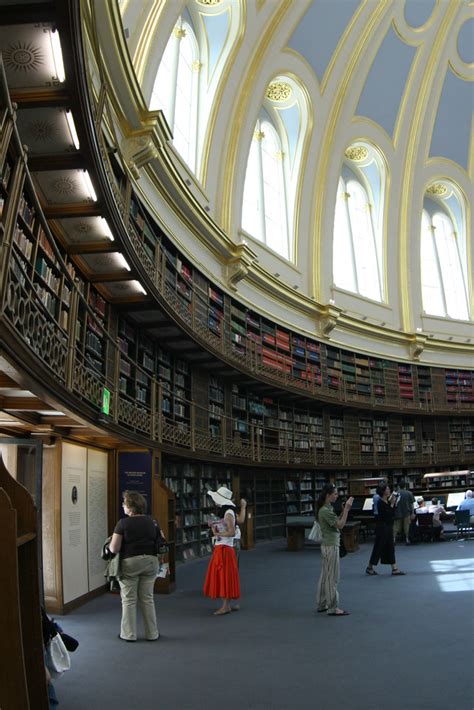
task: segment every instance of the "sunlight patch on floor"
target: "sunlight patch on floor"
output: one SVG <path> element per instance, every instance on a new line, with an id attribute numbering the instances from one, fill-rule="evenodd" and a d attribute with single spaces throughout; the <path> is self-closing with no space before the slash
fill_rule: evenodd
<path id="1" fill-rule="evenodd" d="M 429 562 L 436 576 L 441 590 L 445 592 L 455 592 L 474 591 L 474 567 L 472 559 L 453 559 L 449 560 L 438 560 Z"/>

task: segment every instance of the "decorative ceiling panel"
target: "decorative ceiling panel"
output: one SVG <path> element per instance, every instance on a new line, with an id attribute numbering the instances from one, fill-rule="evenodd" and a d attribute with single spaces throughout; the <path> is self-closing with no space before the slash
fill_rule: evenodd
<path id="1" fill-rule="evenodd" d="M 391 28 L 382 43 L 369 73 L 357 107 L 357 115 L 365 116 L 377 122 L 392 136 L 403 97 L 410 69 L 417 49 L 404 43 Z"/>
<path id="2" fill-rule="evenodd" d="M 109 252 L 111 253 L 89 254 L 78 256 L 78 262 L 84 263 L 87 271 L 98 274 L 115 272 L 120 273 L 125 273 L 130 270 L 125 267 L 125 263 L 121 254 L 117 252 Z"/>
<path id="3" fill-rule="evenodd" d="M 37 187 L 38 191 L 42 197 L 44 202 L 50 205 L 61 204 L 90 203 L 94 201 L 89 193 L 85 182 L 83 170 L 75 169 L 77 170 L 62 170 L 32 173 L 33 178 Z"/>
<path id="4" fill-rule="evenodd" d="M 110 282 L 101 284 L 101 291 L 107 297 L 113 299 L 125 299 L 134 296 L 143 295 L 143 293 L 137 285 L 137 281 L 131 280 L 130 281 Z"/>
<path id="5" fill-rule="evenodd" d="M 7 80 L 10 88 L 29 88 L 39 86 L 53 86 L 59 84 L 55 65 L 51 39 L 52 29 L 50 24 L 0 26 L 0 50 L 3 56 Z"/>
<path id="6" fill-rule="evenodd" d="M 72 218 L 56 220 L 55 222 L 66 243 L 71 244 L 77 244 L 109 241 L 103 219 L 100 217 L 80 217 L 76 218 Z"/>
<path id="7" fill-rule="evenodd" d="M 53 154 L 62 154 L 76 151 L 71 135 L 66 117 L 66 112 L 61 108 L 36 108 L 20 110 L 17 115 L 17 124 L 24 144 L 26 144 L 30 155 Z"/>

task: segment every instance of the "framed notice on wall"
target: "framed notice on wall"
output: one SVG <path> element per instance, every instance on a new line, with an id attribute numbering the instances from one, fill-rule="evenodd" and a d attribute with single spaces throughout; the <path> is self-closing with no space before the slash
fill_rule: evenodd
<path id="1" fill-rule="evenodd" d="M 125 490 L 135 491 L 143 495 L 147 501 L 147 513 L 151 514 L 152 467 L 152 453 L 147 451 L 135 452 L 119 452 L 118 466 L 119 472 L 119 483 L 118 490 L 119 494 L 118 507 L 118 513 L 119 517 L 124 517 L 122 506 L 122 495 Z"/>
<path id="2" fill-rule="evenodd" d="M 89 591 L 92 591 L 104 585 L 104 572 L 105 564 L 101 557 L 102 547 L 107 535 L 107 480 L 108 456 L 106 452 L 88 448 L 87 473 L 87 489 L 88 511 L 87 519 L 88 531 L 88 559 Z"/>
<path id="3" fill-rule="evenodd" d="M 88 575 L 87 542 L 87 448 L 64 442 L 62 449 L 62 503 L 61 507 L 62 531 L 63 601 L 67 603 L 89 592 Z"/>

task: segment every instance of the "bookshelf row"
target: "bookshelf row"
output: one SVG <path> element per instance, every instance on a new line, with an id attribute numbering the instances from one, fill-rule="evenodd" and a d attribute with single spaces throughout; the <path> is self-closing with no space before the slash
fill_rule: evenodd
<path id="1" fill-rule="evenodd" d="M 7 299 L 2 312 L 16 324 L 18 313 L 35 301 L 41 305 L 43 328 L 36 328 L 36 319 L 25 319 L 16 334 L 45 361 L 55 349 L 41 346 L 46 330 L 68 354 L 69 377 L 79 394 L 99 407 L 101 387 L 111 390 L 116 422 L 157 439 L 157 430 L 150 423 L 156 420 L 170 440 L 186 446 L 199 439 L 201 449 L 257 460 L 349 465 L 353 464 L 422 463 L 449 462 L 451 456 L 469 464 L 473 451 L 473 423 L 471 417 L 423 417 L 374 413 L 375 397 L 384 405 L 387 399 L 401 397 L 429 400 L 439 386 L 446 396 L 466 399 L 472 388 L 472 372 L 412 366 L 347 352 L 288 331 L 269 321 L 222 292 L 184 259 L 155 225 L 132 192 L 129 201 L 129 231 L 142 250 L 144 259 L 161 264 L 161 287 L 183 301 L 179 314 L 191 312 L 203 328 L 222 340 L 239 331 L 240 340 L 234 337 L 230 345 L 239 358 L 251 350 L 250 364 L 257 363 L 256 380 L 262 371 L 278 370 L 299 381 L 356 397 L 370 390 L 370 398 L 364 401 L 366 414 L 351 414 L 349 408 L 331 409 L 327 399 L 314 398 L 314 404 L 301 407 L 286 403 L 282 387 L 272 396 L 256 395 L 251 385 L 229 384 L 229 378 L 220 379 L 167 349 L 167 344 L 106 300 L 98 288 L 90 283 L 55 237 L 38 207 L 30 180 L 26 179 L 19 195 L 8 192 L 12 186 L 13 162 L 8 152 L 2 151 L 0 190 L 2 197 L 2 221 L 12 231 L 6 272 L 16 291 L 15 299 Z M 83 386 L 83 381 L 91 382 L 89 391 Z"/>
<path id="2" fill-rule="evenodd" d="M 474 405 L 474 378 L 471 370 L 436 368 L 399 363 L 339 349 L 285 329 L 245 307 L 209 281 L 182 256 L 154 222 L 132 192 L 129 202 L 128 233 L 134 235 L 135 245 L 140 245 L 151 269 L 159 264 L 163 296 L 180 305 L 176 312 L 198 328 L 200 336 L 206 331 L 211 339 L 220 339 L 222 355 L 238 358 L 240 363 L 254 371 L 255 375 L 275 376 L 279 383 L 299 387 L 317 397 L 362 401 L 367 406 L 385 405 L 400 408 L 410 407 L 431 410 L 452 406 L 469 408 Z M 117 316 L 96 289 L 90 285 L 58 243 L 51 244 L 44 228 L 44 220 L 35 211 L 31 197 L 26 188 L 20 198 L 13 234 L 11 268 L 20 283 L 34 288 L 45 309 L 62 330 L 67 330 L 71 316 L 70 304 L 73 279 L 95 314 L 83 328 L 80 324 L 84 320 L 79 313 L 77 338 L 81 343 L 85 358 L 98 373 L 103 372 L 106 359 L 105 342 L 108 336 L 115 338 Z M 131 364 L 125 356 L 121 368 L 120 392 L 149 405 L 151 382 L 144 371 L 139 375 L 140 383 L 130 381 Z M 0 191 L 3 200 L 7 199 L 12 167 L 7 157 L 2 168 Z M 127 338 L 120 334 L 124 355 L 129 353 Z M 168 383 L 174 384 L 172 378 L 162 378 L 163 370 L 154 373 Z M 138 356 L 151 365 L 143 352 Z M 176 405 L 176 414 L 186 409 Z M 166 362 L 157 366 L 166 369 Z"/>
<path id="3" fill-rule="evenodd" d="M 314 516 L 316 498 L 324 485 L 329 482 L 335 485 L 341 498 L 354 494 L 372 496 L 380 480 L 385 479 L 392 485 L 397 485 L 403 480 L 414 494 L 445 494 L 474 486 L 474 471 L 465 471 L 438 477 L 428 483 L 423 477 L 427 469 L 382 469 L 371 474 L 343 471 L 266 469 L 258 470 L 199 462 L 180 463 L 174 460 L 164 460 L 162 471 L 163 481 L 176 495 L 176 549 L 177 559 L 183 562 L 209 554 L 211 550 L 208 519 L 215 511 L 214 503 L 207 493 L 223 485 L 233 489 L 236 504 L 242 496 L 247 499 L 254 522 L 254 537 L 257 542 L 286 536 L 286 517 L 294 515 Z"/>
<path id="4" fill-rule="evenodd" d="M 402 453 L 404 460 L 422 458 L 435 462 L 439 456 L 458 456 L 462 461 L 474 452 L 472 419 L 465 417 L 448 419 L 388 417 L 369 412 L 356 417 L 348 413 L 330 413 L 320 405 L 303 409 L 285 403 L 283 398 L 256 395 L 250 386 L 231 384 L 207 373 L 202 374 L 186 360 L 172 355 L 161 342 L 115 310 L 102 296 L 48 240 L 41 217 L 26 198 L 22 198 L 14 231 L 11 258 L 13 277 L 27 293 L 27 285 L 35 290 L 51 320 L 65 336 L 73 340 L 76 357 L 100 380 L 114 385 L 121 396 L 149 410 L 154 405 L 162 419 L 173 423 L 178 430 L 189 433 L 192 426 L 212 442 L 216 440 L 251 445 L 265 458 L 265 451 L 292 452 L 293 458 L 300 454 L 311 454 L 315 461 L 340 463 L 385 462 Z M 350 368 L 360 368 L 360 363 L 353 366 L 337 351 L 327 346 L 325 360 L 331 363 L 331 377 L 336 379 L 336 371 L 351 376 Z M 290 348 L 290 340 L 279 331 L 274 343 L 280 348 Z M 316 368 L 320 353 L 308 348 L 304 353 Z M 198 424 L 192 425 L 191 410 L 200 412 Z M 382 378 L 376 361 L 370 360 L 369 367 Z M 199 375 L 206 385 L 199 390 L 193 384 Z M 73 282 L 82 298 L 72 299 Z M 271 344 L 271 334 L 265 331 L 265 343 Z"/>
<path id="5" fill-rule="evenodd" d="M 165 298 L 169 288 L 180 306 L 179 314 L 189 314 L 189 323 L 199 324 L 199 335 L 207 329 L 210 339 L 218 338 L 221 342 L 221 350 L 226 356 L 235 358 L 258 372 L 312 392 L 347 400 L 358 399 L 367 403 L 394 405 L 400 407 L 444 408 L 449 405 L 468 406 L 474 405 L 474 380 L 472 371 L 457 369 L 446 369 L 398 363 L 384 359 L 342 350 L 288 330 L 263 317 L 257 312 L 244 306 L 208 280 L 168 242 L 136 197 L 132 195 L 131 210 L 133 215 L 140 214 L 140 239 L 147 243 L 151 258 L 161 265 L 161 275 L 165 288 Z M 161 253 L 157 260 L 156 249 Z"/>

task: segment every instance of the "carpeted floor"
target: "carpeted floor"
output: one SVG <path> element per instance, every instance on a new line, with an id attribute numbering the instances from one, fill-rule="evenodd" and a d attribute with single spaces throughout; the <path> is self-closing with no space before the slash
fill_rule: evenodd
<path id="1" fill-rule="evenodd" d="M 217 604 L 200 593 L 208 560 L 201 560 L 179 566 L 177 590 L 173 595 L 156 597 L 161 638 L 158 642 L 125 643 L 117 639 L 120 616 L 120 598 L 109 593 L 58 619 L 66 632 L 80 639 L 80 646 L 72 656 L 73 668 L 54 682 L 62 710 L 129 710 L 133 708 L 167 710 L 302 710 L 472 710 L 474 694 L 472 663 L 474 647 L 474 577 L 473 568 L 474 540 L 397 546 L 397 562 L 407 577 L 391 577 L 389 568 L 379 566 L 379 575 L 371 578 L 364 573 L 372 544 L 368 543 L 341 561 L 340 605 L 352 614 L 339 618 L 313 613 L 315 588 L 320 566 L 319 548 L 310 545 L 300 552 L 287 552 L 284 539 L 241 553 L 242 610 L 219 618 L 211 615 Z"/>

